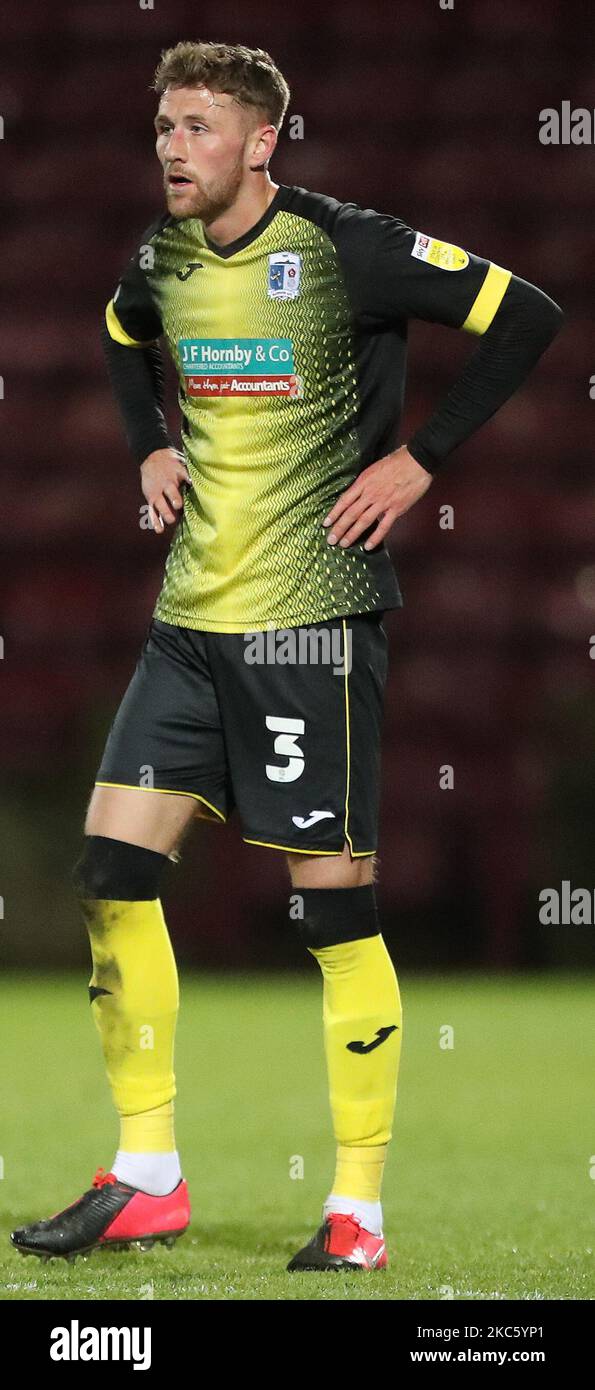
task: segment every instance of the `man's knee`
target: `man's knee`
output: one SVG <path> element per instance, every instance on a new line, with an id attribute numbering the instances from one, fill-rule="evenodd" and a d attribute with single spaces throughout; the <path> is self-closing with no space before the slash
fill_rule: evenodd
<path id="1" fill-rule="evenodd" d="M 320 950 L 324 948 L 379 935 L 380 931 L 374 885 L 370 883 L 351 888 L 303 888 L 294 890 L 290 899 L 290 920 L 294 921 L 304 945 L 309 949 Z"/>
<path id="2" fill-rule="evenodd" d="M 87 835 L 81 855 L 74 867 L 72 878 L 75 891 L 82 898 L 124 901 L 152 901 L 159 896 L 161 878 L 168 856 L 143 847 L 103 836 Z"/>

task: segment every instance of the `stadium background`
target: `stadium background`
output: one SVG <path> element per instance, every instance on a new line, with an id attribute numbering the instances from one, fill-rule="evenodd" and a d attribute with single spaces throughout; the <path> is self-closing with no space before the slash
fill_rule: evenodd
<path id="1" fill-rule="evenodd" d="M 148 89 L 161 49 L 183 37 L 236 41 L 269 49 L 290 83 L 292 100 L 270 173 L 276 181 L 299 184 L 400 216 L 415 227 L 461 244 L 535 282 L 564 306 L 567 326 L 520 394 L 448 463 L 426 499 L 397 524 L 390 538 L 407 607 L 387 619 L 392 659 L 386 718 L 379 892 L 385 935 L 398 967 L 593 967 L 593 928 L 539 924 L 539 889 L 567 880 L 593 890 L 595 738 L 594 670 L 588 649 L 595 622 L 591 374 L 595 371 L 590 305 L 594 288 L 592 146 L 541 146 L 538 111 L 562 103 L 595 108 L 595 73 L 589 4 L 559 0 L 455 0 L 454 12 L 440 10 L 438 0 L 344 0 L 335 4 L 157 3 L 154 12 L 133 4 L 23 0 L 4 13 L 0 106 L 5 122 L 0 268 L 7 306 L 0 325 L 1 408 L 12 489 L 3 517 L 3 715 L 0 727 L 4 788 L 0 812 L 5 966 L 87 966 L 90 952 L 68 878 L 79 849 L 85 806 L 108 727 L 133 668 L 159 585 L 169 539 L 139 529 L 140 490 L 108 386 L 98 338 L 103 307 L 139 234 L 162 206 L 160 175 L 152 144 L 153 94 Z M 285 857 L 244 845 L 234 823 L 225 829 L 198 823 L 165 895 L 169 926 L 181 965 L 301 968 L 303 953 L 287 926 Z M 404 439 L 438 402 L 475 341 L 444 328 L 413 325 Z M 454 506 L 455 531 L 439 529 L 439 506 Z M 439 790 L 438 769 L 454 766 L 454 791 Z M 304 116 L 304 140 L 289 139 L 289 117 Z M 176 421 L 173 373 L 169 373 L 170 424 Z"/>

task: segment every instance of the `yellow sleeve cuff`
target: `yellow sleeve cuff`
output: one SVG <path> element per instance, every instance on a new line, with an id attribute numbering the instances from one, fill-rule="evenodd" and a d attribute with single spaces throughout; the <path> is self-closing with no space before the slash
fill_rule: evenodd
<path id="1" fill-rule="evenodd" d="M 511 278 L 511 272 L 491 263 L 483 284 L 465 321 L 461 326 L 464 331 L 480 335 L 484 333 L 490 325 L 500 304 Z"/>
<path id="2" fill-rule="evenodd" d="M 120 323 L 114 308 L 113 300 L 110 300 L 105 311 L 105 317 L 107 328 L 111 338 L 122 345 L 131 347 L 140 348 L 148 346 L 155 341 L 155 339 L 147 340 L 142 342 L 134 339 L 128 335 Z"/>

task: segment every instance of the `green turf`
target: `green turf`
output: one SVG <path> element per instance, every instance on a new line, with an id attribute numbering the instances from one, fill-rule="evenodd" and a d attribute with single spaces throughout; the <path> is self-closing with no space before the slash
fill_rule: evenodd
<path id="1" fill-rule="evenodd" d="M 317 969 L 306 977 L 182 976 L 177 1049 L 177 1138 L 194 1208 L 191 1229 L 171 1250 L 121 1253 L 102 1251 L 71 1266 L 57 1260 L 46 1265 L 12 1251 L 7 1238 L 12 1226 L 49 1215 L 81 1195 L 100 1164 L 109 1169 L 117 1143 L 117 1127 L 86 995 L 87 978 L 11 976 L 0 988 L 3 1028 L 3 1107 L 0 1258 L 0 1299 L 322 1300 L 327 1299 L 592 1299 L 595 1294 L 595 1185 L 588 1162 L 595 1151 L 593 986 L 584 978 L 400 977 L 404 1008 L 404 1036 L 395 1129 L 385 1176 L 383 1203 L 390 1268 L 375 1274 L 287 1274 L 285 1263 L 315 1230 L 332 1175 L 334 1149 L 328 1108 Z M 441 1026 L 454 1027 L 454 1050 L 439 1048 Z M 303 1157 L 304 1179 L 290 1178 L 290 1159 Z"/>

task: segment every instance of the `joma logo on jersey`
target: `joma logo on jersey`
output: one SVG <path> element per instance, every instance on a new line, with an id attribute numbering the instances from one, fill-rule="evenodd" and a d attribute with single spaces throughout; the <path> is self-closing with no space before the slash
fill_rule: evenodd
<path id="1" fill-rule="evenodd" d="M 177 278 L 183 282 L 190 278 L 194 271 L 198 269 L 204 268 L 203 264 L 196 262 L 197 263 L 188 262 L 181 268 L 175 272 Z"/>
<path id="2" fill-rule="evenodd" d="M 277 252 L 269 255 L 268 262 L 268 296 L 280 300 L 295 299 L 299 293 L 301 273 L 301 259 L 299 255 L 288 252 Z"/>
<path id="3" fill-rule="evenodd" d="M 178 344 L 181 365 L 186 381 L 187 392 L 191 396 L 254 395 L 285 395 L 294 397 L 302 394 L 301 379 L 295 372 L 292 340 L 288 338 L 262 339 L 192 339 L 182 338 Z"/>

